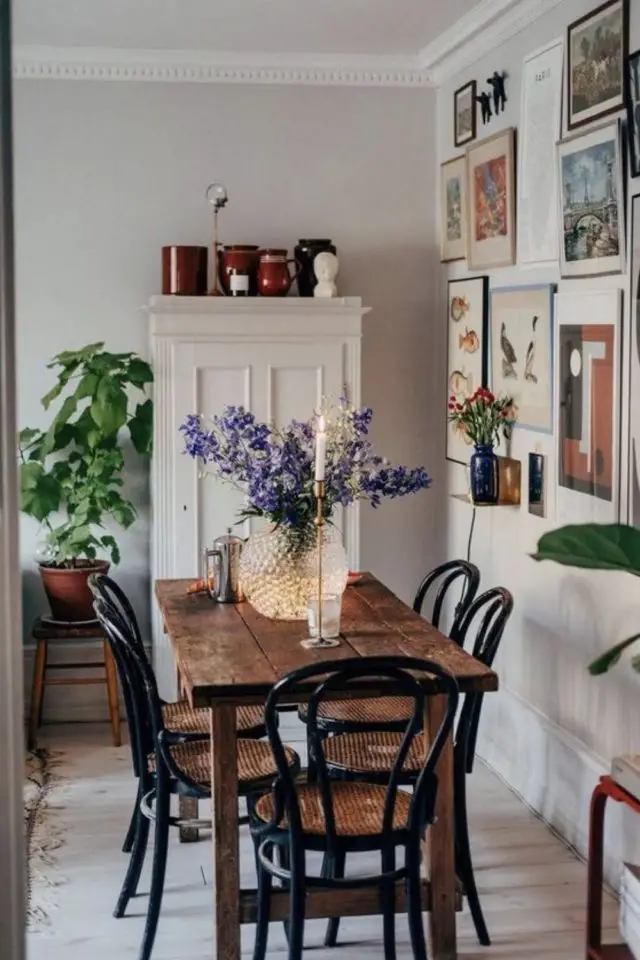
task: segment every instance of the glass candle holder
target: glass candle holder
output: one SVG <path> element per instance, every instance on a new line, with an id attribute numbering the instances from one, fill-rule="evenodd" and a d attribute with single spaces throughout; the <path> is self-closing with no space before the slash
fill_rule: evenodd
<path id="1" fill-rule="evenodd" d="M 342 596 L 338 594 L 324 594 L 322 598 L 322 637 L 319 636 L 318 627 L 318 596 L 308 597 L 307 616 L 309 635 L 309 639 L 303 641 L 303 646 L 307 647 L 322 646 L 339 646 L 340 622 Z"/>

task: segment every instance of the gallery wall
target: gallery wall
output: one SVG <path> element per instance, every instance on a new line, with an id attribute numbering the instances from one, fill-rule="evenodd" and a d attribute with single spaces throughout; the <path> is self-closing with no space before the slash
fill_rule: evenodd
<path id="1" fill-rule="evenodd" d="M 589 796 L 599 774 L 608 770 L 612 755 L 640 750 L 640 726 L 637 721 L 640 678 L 626 661 L 605 677 L 593 678 L 587 672 L 588 663 L 612 644 L 639 630 L 637 582 L 626 575 L 581 572 L 548 564 L 536 564 L 529 558 L 541 534 L 559 524 L 554 494 L 555 436 L 516 428 L 510 455 L 523 460 L 523 495 L 526 499 L 526 461 L 529 452 L 545 453 L 550 481 L 546 520 L 529 514 L 527 506 L 478 509 L 470 557 L 481 568 L 484 587 L 500 584 L 511 590 L 516 602 L 497 663 L 502 693 L 486 697 L 479 751 L 516 790 L 582 853 L 586 852 Z M 623 334 L 628 352 L 630 286 L 628 270 L 614 276 L 562 280 L 558 264 L 536 267 L 512 266 L 470 273 L 464 260 L 441 267 L 439 344 L 441 407 L 440 437 L 441 453 L 437 489 L 439 516 L 438 543 L 441 557 L 465 556 L 472 517 L 472 506 L 452 499 L 450 494 L 467 492 L 468 484 L 465 467 L 444 460 L 446 385 L 447 280 L 489 273 L 491 288 L 554 283 L 559 291 L 589 292 L 620 289 L 624 294 Z M 444 84 L 438 94 L 438 156 L 441 163 L 463 152 L 453 146 L 453 92 L 473 78 L 482 90 L 495 70 L 507 72 L 507 109 L 484 128 L 478 114 L 478 139 L 520 124 L 522 58 L 566 34 L 567 25 L 597 5 L 587 0 L 564 0 L 518 35 Z M 616 880 L 622 858 L 630 859 L 640 848 L 632 822 L 622 819 L 619 811 L 612 811 L 607 851 L 609 879 Z M 627 443 L 624 439 L 619 450 L 622 477 L 621 520 L 627 520 Z M 640 47 L 640 7 L 631 3 L 630 52 Z M 625 359 L 622 383 L 622 438 L 628 431 L 628 364 Z M 628 196 L 640 190 L 639 178 L 626 182 Z M 548 209 L 549 197 L 538 197 L 540 215 Z"/>
<path id="2" fill-rule="evenodd" d="M 337 243 L 341 266 L 338 281 L 340 293 L 360 296 L 372 309 L 365 319 L 362 395 L 375 409 L 374 438 L 381 451 L 400 462 L 433 465 L 439 451 L 425 428 L 425 411 L 433 407 L 432 381 L 424 376 L 424 358 L 435 355 L 430 339 L 434 287 L 438 269 L 435 216 L 427 185 L 434 181 L 436 166 L 433 138 L 436 93 L 432 90 L 20 80 L 15 85 L 16 212 L 19 423 L 38 426 L 47 421 L 38 401 L 52 383 L 45 365 L 56 352 L 103 339 L 109 349 L 147 352 L 147 321 L 140 308 L 160 287 L 160 251 L 163 244 L 210 243 L 210 209 L 203 198 L 206 186 L 215 178 L 227 185 L 230 201 L 220 217 L 221 240 L 292 248 L 301 236 L 330 236 Z M 431 561 L 433 513 L 428 493 L 362 513 L 362 562 L 408 598 Z M 121 538 L 123 561 L 117 573 L 144 617 L 149 607 L 149 526 L 148 477 L 132 457 L 126 481 L 140 510 L 140 520 Z M 25 588 L 25 624 L 46 607 L 34 561 L 37 526 L 23 517 L 21 549 Z"/>

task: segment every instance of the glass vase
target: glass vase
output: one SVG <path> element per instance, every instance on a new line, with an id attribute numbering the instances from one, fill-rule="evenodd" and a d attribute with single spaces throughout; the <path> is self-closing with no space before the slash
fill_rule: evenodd
<path id="1" fill-rule="evenodd" d="M 498 503 L 498 461 L 492 444 L 476 444 L 470 460 L 470 484 L 472 501 L 477 504 L 489 505 Z"/>
<path id="2" fill-rule="evenodd" d="M 243 547 L 240 564 L 240 576 L 245 597 L 259 613 L 272 619 L 295 620 L 306 620 L 309 597 L 317 591 L 317 551 L 315 530 L 306 538 L 294 529 L 281 526 L 252 534 Z M 347 582 L 348 563 L 340 532 L 333 524 L 327 523 L 322 527 L 323 594 L 343 594 Z"/>

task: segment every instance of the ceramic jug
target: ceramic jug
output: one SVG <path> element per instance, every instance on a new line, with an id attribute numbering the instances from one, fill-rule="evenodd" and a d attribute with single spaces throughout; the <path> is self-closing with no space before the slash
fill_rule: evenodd
<path id="1" fill-rule="evenodd" d="M 260 252 L 260 259 L 258 273 L 258 293 L 263 296 L 286 296 L 297 276 L 297 271 L 292 275 L 289 270 L 288 263 L 295 263 L 295 260 L 287 260 L 287 249 L 265 249 Z"/>

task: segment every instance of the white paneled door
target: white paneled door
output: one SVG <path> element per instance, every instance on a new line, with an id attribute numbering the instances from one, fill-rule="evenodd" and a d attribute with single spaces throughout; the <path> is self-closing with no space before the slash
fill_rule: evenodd
<path id="1" fill-rule="evenodd" d="M 307 420 L 325 397 L 337 399 L 346 394 L 354 402 L 359 403 L 360 379 L 360 335 L 363 310 L 358 299 L 327 301 L 287 299 L 276 303 L 270 300 L 234 301 L 209 298 L 155 298 L 150 307 L 155 385 L 155 433 L 153 481 L 153 577 L 199 577 L 203 548 L 233 525 L 238 534 L 247 537 L 259 522 L 254 520 L 237 527 L 238 513 L 244 502 L 241 491 L 212 477 L 201 478 L 198 464 L 182 453 L 183 443 L 179 428 L 189 412 L 211 416 L 232 403 L 252 410 L 257 418 L 281 426 L 293 419 Z M 175 666 L 156 611 L 154 615 L 154 654 L 156 671 L 165 697 L 175 693 Z M 358 567 L 358 513 L 355 509 L 347 516 L 338 516 L 352 568 Z"/>

